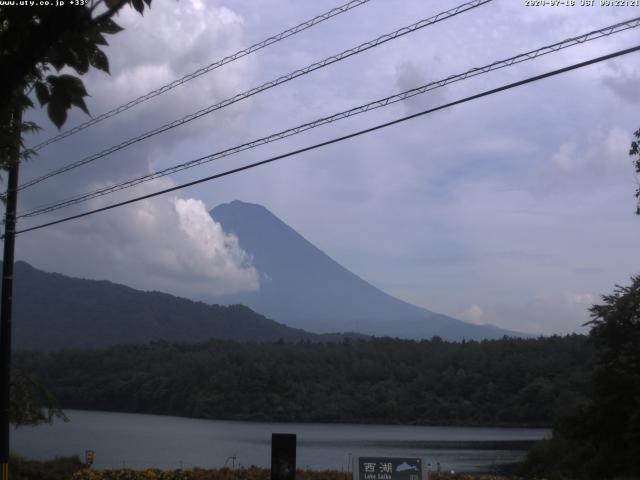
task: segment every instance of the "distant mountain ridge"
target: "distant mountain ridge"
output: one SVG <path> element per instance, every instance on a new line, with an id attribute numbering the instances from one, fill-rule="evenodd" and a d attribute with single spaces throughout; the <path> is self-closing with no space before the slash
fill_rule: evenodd
<path id="1" fill-rule="evenodd" d="M 304 341 L 323 342 L 342 341 L 343 335 L 318 335 L 284 325 L 269 319 L 242 305 L 224 306 L 206 304 L 158 292 L 146 292 L 106 281 L 87 280 L 39 270 L 24 262 L 20 261 L 15 263 L 13 334 L 13 349 L 42 350 L 53 350 L 72 347 L 88 348 L 127 344 L 141 344 L 160 340 L 176 342 L 194 343 L 212 339 L 263 342 L 285 341 L 290 342 Z"/>
<path id="2" fill-rule="evenodd" d="M 224 296 L 213 296 L 207 299 L 215 303 L 230 304 L 239 303 L 292 326 L 315 332 L 354 331 L 372 335 L 419 339 L 436 335 L 449 340 L 500 338 L 504 336 L 528 336 L 524 334 L 489 325 L 474 325 L 412 305 L 385 293 L 354 274 L 335 261 L 262 206 L 236 200 L 216 207 L 209 213 L 226 231 L 238 237 L 239 244 L 252 258 L 253 265 L 260 274 L 260 291 Z"/>

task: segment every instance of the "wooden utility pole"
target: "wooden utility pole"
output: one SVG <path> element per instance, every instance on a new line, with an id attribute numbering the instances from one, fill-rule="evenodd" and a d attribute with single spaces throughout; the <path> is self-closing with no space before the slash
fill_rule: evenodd
<path id="1" fill-rule="evenodd" d="M 7 164 L 8 173 L 5 217 L 4 246 L 1 299 L 0 310 L 0 480 L 8 480 L 9 476 L 10 426 L 10 396 L 11 374 L 11 346 L 13 277 L 17 196 L 18 178 L 20 154 L 20 144 L 22 113 L 19 108 L 15 108 L 12 114 L 11 126 L 14 130 L 15 142 L 11 147 Z"/>

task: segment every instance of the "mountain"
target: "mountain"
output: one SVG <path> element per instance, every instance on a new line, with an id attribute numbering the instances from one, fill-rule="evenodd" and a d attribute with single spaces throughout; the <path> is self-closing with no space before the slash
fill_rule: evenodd
<path id="1" fill-rule="evenodd" d="M 527 336 L 490 325 L 474 325 L 412 305 L 385 293 L 343 267 L 262 206 L 236 201 L 226 204 L 222 204 L 210 211 L 211 216 L 222 225 L 224 230 L 237 236 L 240 245 L 252 258 L 252 262 L 260 275 L 260 291 L 207 299 L 218 303 L 229 304 L 240 303 L 291 326 L 317 332 L 351 331 L 374 335 L 420 339 L 436 335 L 449 340 L 498 338 L 504 336 Z"/>
<path id="2" fill-rule="evenodd" d="M 41 350 L 53 350 L 68 347 L 101 347 L 119 344 L 139 344 L 159 340 L 193 343 L 211 339 L 266 342 L 282 340 L 294 342 L 302 340 L 331 342 L 345 338 L 340 335 L 319 335 L 292 328 L 269 319 L 242 305 L 223 306 L 206 304 L 158 292 L 145 292 L 111 282 L 80 279 L 39 270 L 24 262 L 15 262 L 13 337 L 14 349 Z"/>

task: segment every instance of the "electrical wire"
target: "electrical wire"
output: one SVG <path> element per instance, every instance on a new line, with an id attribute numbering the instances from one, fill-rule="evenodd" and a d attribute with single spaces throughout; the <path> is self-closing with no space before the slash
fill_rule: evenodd
<path id="1" fill-rule="evenodd" d="M 18 214 L 17 218 L 33 217 L 87 201 L 102 196 L 136 186 L 143 183 L 210 162 L 295 135 L 314 128 L 379 108 L 385 107 L 390 105 L 444 86 L 449 84 L 537 58 L 544 55 L 633 28 L 640 27 L 640 17 L 632 19 L 599 29 L 524 53 L 480 67 L 473 68 L 463 73 L 452 75 L 440 80 L 431 82 L 422 86 L 418 87 L 325 117 L 233 147 L 183 163 L 113 185 L 101 188 L 88 193 L 78 195 L 56 202 L 36 207 Z"/>
<path id="2" fill-rule="evenodd" d="M 31 150 L 38 151 L 51 144 L 75 134 L 98 123 L 121 113 L 133 107 L 169 91 L 187 82 L 199 77 L 216 69 L 253 53 L 312 27 L 359 6 L 369 2 L 371 0 L 352 0 L 345 4 L 334 8 L 324 13 L 270 37 L 247 48 L 236 52 L 158 88 L 89 120 L 77 126 L 50 138 L 34 146 Z"/>
<path id="3" fill-rule="evenodd" d="M 208 114 L 226 107 L 264 91 L 309 73 L 403 36 L 493 1 L 494 0 L 474 0 L 433 16 L 379 37 L 375 39 L 357 46 L 273 80 L 198 111 L 127 140 L 119 144 L 52 171 L 46 174 L 26 182 L 19 186 L 18 191 L 27 188 L 53 177 L 102 158 L 141 141 L 180 126 Z"/>
<path id="4" fill-rule="evenodd" d="M 84 217 L 175 191 L 237 173 L 316 149 L 369 133 L 422 116 L 484 97 L 571 71 L 634 52 L 640 51 L 640 45 L 622 50 L 538 75 L 492 89 L 429 109 L 349 134 L 279 155 L 257 162 L 216 174 L 144 195 L 53 221 L 44 223 L 16 231 L 15 233 L 19 234 L 37 230 Z"/>

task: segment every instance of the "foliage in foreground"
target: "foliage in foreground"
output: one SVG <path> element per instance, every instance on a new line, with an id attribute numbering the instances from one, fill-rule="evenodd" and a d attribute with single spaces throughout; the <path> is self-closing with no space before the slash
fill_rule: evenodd
<path id="1" fill-rule="evenodd" d="M 143 470 L 123 469 L 97 469 L 87 468 L 77 456 L 45 461 L 28 460 L 12 455 L 11 462 L 11 480 L 18 480 L 270 480 L 270 469 L 253 467 L 238 469 L 223 468 L 217 469 L 205 469 L 199 468 L 187 469 L 165 470 L 151 468 Z M 296 480 L 351 480 L 351 473 L 331 470 L 318 471 L 314 470 L 296 470 Z M 429 472 L 429 480 L 492 480 L 505 479 L 505 477 L 482 476 Z"/>
<path id="2" fill-rule="evenodd" d="M 130 3 L 141 15 L 146 6 L 150 6 L 151 0 L 106 0 L 100 13 L 94 8 L 102 2 L 76 2 L 75 6 L 60 8 L 54 6 L 52 2 L 33 2 L 28 6 L 8 5 L 0 6 L 0 51 L 0 96 L 3 100 L 0 104 L 0 170 L 32 156 L 35 152 L 24 147 L 24 134 L 41 129 L 35 123 L 22 120 L 23 112 L 35 106 L 32 99 L 34 95 L 42 107 L 47 107 L 47 113 L 51 121 L 59 128 L 66 122 L 68 110 L 74 106 L 89 114 L 84 98 L 88 95 L 81 78 L 70 73 L 73 69 L 77 75 L 85 75 L 91 67 L 109 73 L 109 60 L 101 47 L 108 45 L 105 35 L 111 35 L 123 30 L 112 19 L 125 4 Z"/>
<path id="3" fill-rule="evenodd" d="M 553 438 L 537 445 L 530 451 L 522 472 L 530 476 L 545 476 L 551 479 L 575 478 L 586 479 L 604 479 L 629 476 L 640 478 L 640 383 L 640 276 L 633 277 L 630 287 L 616 286 L 613 294 L 603 296 L 603 303 L 592 307 L 589 340 L 596 348 L 597 356 L 591 382 L 591 394 L 588 402 L 560 418 L 554 426 Z"/>
<path id="4" fill-rule="evenodd" d="M 29 376 L 19 372 L 13 371 L 11 377 L 10 400 L 10 423 L 16 427 L 28 425 L 37 425 L 43 423 L 52 423 L 54 419 L 68 420 L 59 406 L 56 399 L 44 386 Z"/>
<path id="5" fill-rule="evenodd" d="M 74 474 L 86 468 L 77 456 L 72 457 L 58 458 L 53 460 L 43 461 L 30 460 L 17 456 L 10 456 L 10 480 L 70 480 Z"/>
<path id="6" fill-rule="evenodd" d="M 217 419 L 281 421 L 483 425 L 551 425 L 553 419 L 585 397 L 593 354 L 582 335 L 520 340 L 509 338 L 491 341 L 452 343 L 438 339 L 416 342 L 388 338 L 338 344 L 246 344 L 216 341 L 195 345 L 160 343 L 93 350 L 69 350 L 53 353 L 24 352 L 15 356 L 15 364 L 38 375 L 65 408 L 160 414 Z"/>
<path id="7" fill-rule="evenodd" d="M 240 469 L 200 469 L 168 470 L 151 469 L 141 470 L 120 469 L 108 470 L 82 470 L 75 473 L 71 480 L 270 480 L 270 470 L 263 468 L 251 467 Z M 351 480 L 351 473 L 327 470 L 322 471 L 306 470 L 296 470 L 296 480 Z M 464 474 L 454 474 L 429 472 L 429 480 L 497 480 L 505 477 L 483 476 L 476 476 Z"/>
<path id="8" fill-rule="evenodd" d="M 634 132 L 635 140 L 631 143 L 631 147 L 629 153 L 632 156 L 636 174 L 640 175 L 640 128 Z M 640 184 L 637 189 L 635 194 L 637 201 L 636 214 L 640 216 Z"/>

